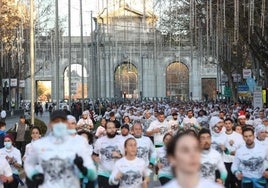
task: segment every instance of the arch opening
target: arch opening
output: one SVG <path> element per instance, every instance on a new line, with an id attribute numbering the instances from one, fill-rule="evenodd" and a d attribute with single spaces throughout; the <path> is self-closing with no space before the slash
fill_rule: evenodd
<path id="1" fill-rule="evenodd" d="M 179 62 L 174 62 L 167 66 L 166 73 L 166 96 L 171 98 L 175 98 L 184 101 L 189 99 L 189 70 L 187 66 L 183 63 Z"/>
<path id="2" fill-rule="evenodd" d="M 136 67 L 136 66 L 131 63 L 127 62 L 124 62 L 116 67 L 114 74 L 114 87 L 115 97 L 119 97 L 131 99 L 136 99 L 139 97 L 138 86 L 138 71 Z"/>
<path id="3" fill-rule="evenodd" d="M 83 86 L 84 88 L 84 98 L 88 98 L 88 92 L 87 88 L 88 86 L 87 79 L 88 75 L 87 71 L 85 67 L 82 69 L 82 65 L 78 64 L 72 64 L 71 67 L 71 83 L 69 86 L 69 66 L 66 67 L 64 71 L 64 99 L 68 99 L 69 97 L 69 88 L 71 91 L 71 99 L 77 100 L 82 98 L 82 88 Z M 84 85 L 82 86 L 82 71 L 84 72 Z"/>

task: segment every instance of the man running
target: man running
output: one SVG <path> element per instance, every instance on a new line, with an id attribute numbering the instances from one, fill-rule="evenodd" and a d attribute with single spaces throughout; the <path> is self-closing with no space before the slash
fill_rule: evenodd
<path id="1" fill-rule="evenodd" d="M 267 148 L 266 148 L 259 144 L 256 144 L 254 140 L 255 138 L 253 129 L 249 127 L 245 127 L 242 132 L 242 134 L 246 144 L 247 145 L 243 146 L 237 150 L 234 161 L 232 165 L 231 169 L 233 173 L 237 178 L 238 180 L 242 180 L 242 185 L 243 187 L 247 186 L 248 187 L 263 188 L 268 185 L 267 184 L 268 173 L 267 168 L 268 155 Z"/>
<path id="2" fill-rule="evenodd" d="M 135 122 L 133 126 L 133 134 L 137 142 L 137 157 L 142 159 L 144 160 L 146 165 L 148 166 L 150 162 L 151 166 L 152 165 L 155 163 L 155 159 L 156 155 L 155 151 L 154 146 L 150 138 L 142 135 L 142 126 L 140 122 Z"/>
<path id="3" fill-rule="evenodd" d="M 222 131 L 224 125 L 224 121 L 218 117 L 214 116 L 215 117 L 212 117 L 209 123 L 211 134 L 212 138 L 211 136 L 212 142 L 211 147 L 217 151 L 221 154 L 230 152 L 228 151 L 229 145 L 227 137 Z"/>
<path id="4" fill-rule="evenodd" d="M 225 167 L 220 153 L 215 150 L 211 148 L 211 134 L 209 130 L 207 129 L 201 129 L 198 136 L 199 138 L 201 150 L 202 150 L 201 155 L 201 176 L 205 179 L 212 181 L 215 181 L 216 174 L 216 170 L 219 170 L 220 174 L 220 178 L 216 178 L 216 182 L 220 184 L 223 184 L 227 176 L 227 171 Z"/>
<path id="5" fill-rule="evenodd" d="M 153 136 L 154 140 L 154 144 L 156 148 L 162 147 L 164 145 L 163 140 L 164 135 L 168 132 L 169 132 L 168 127 L 168 123 L 165 119 L 165 117 L 164 112 L 159 112 L 156 120 L 152 122 L 147 130 L 147 135 L 152 136 Z"/>
<path id="6" fill-rule="evenodd" d="M 105 188 L 109 187 L 111 188 L 115 188 L 119 187 L 117 185 L 111 186 L 109 184 L 109 178 L 114 167 L 115 162 L 123 156 L 124 152 L 124 147 L 122 141 L 122 140 L 116 133 L 117 130 L 114 122 L 108 122 L 106 126 L 106 136 L 104 136 L 98 139 L 97 140 L 94 147 L 93 154 L 93 158 L 96 163 L 98 163 L 98 184 L 99 188 Z"/>
<path id="7" fill-rule="evenodd" d="M 238 184 L 236 177 L 232 174 L 231 169 L 232 164 L 234 159 L 235 153 L 236 155 L 236 150 L 243 146 L 245 144 L 243 139 L 242 135 L 234 131 L 233 130 L 233 120 L 229 118 L 226 118 L 224 121 L 224 125 L 226 129 L 226 130 L 224 133 L 226 136 L 230 147 L 227 149 L 229 149 L 229 153 L 223 153 L 223 160 L 226 168 L 228 172 L 228 174 L 227 178 L 225 182 L 225 187 L 228 188 L 232 188 L 236 187 L 237 182 Z"/>

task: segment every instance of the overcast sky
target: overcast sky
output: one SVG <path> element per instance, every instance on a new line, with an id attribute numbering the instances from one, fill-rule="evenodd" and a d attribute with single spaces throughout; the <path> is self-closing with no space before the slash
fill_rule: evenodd
<path id="1" fill-rule="evenodd" d="M 96 6 L 95 1 L 97 0 L 82 0 L 83 10 L 83 30 L 84 36 L 89 36 L 90 34 L 91 18 L 90 20 L 91 12 L 92 10 L 95 16 L 96 12 Z M 80 0 L 71 0 L 71 26 L 72 24 L 71 30 L 72 36 L 80 36 Z M 59 0 L 59 13 L 60 17 L 64 18 L 65 17 L 66 18 L 66 22 L 64 24 L 64 28 L 65 32 L 64 35 L 68 35 L 68 0 Z"/>

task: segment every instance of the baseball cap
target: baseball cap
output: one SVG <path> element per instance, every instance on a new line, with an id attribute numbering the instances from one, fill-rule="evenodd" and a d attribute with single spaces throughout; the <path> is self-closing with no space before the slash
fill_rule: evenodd
<path id="1" fill-rule="evenodd" d="M 50 117 L 50 121 L 52 121 L 56 119 L 57 118 L 61 118 L 65 120 L 67 120 L 67 114 L 62 110 L 57 110 L 53 111 Z"/>

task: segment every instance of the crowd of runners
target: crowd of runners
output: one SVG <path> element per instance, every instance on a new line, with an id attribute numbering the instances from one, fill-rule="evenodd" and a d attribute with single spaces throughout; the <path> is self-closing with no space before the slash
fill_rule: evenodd
<path id="1" fill-rule="evenodd" d="M 40 126 L 29 126 L 20 122 L 14 129 L 17 134 L 10 134 L 5 131 L 5 122 L 0 122 L 0 173 L 0 188 L 17 188 L 19 184 L 25 184 L 30 188 L 87 188 L 91 187 L 108 188 L 144 188 L 156 186 L 150 182 L 159 180 L 160 184 L 158 186 L 166 188 L 216 188 L 220 187 L 233 188 L 268 188 L 268 108 L 254 108 L 250 105 L 237 103 L 232 104 L 193 102 L 186 103 L 180 102 L 123 102 L 119 104 L 112 103 L 105 106 L 98 105 L 100 114 L 97 118 L 92 108 L 84 111 L 79 114 L 66 110 L 55 110 L 51 113 L 46 136 L 41 136 Z M 28 129 L 32 140 L 23 149 L 23 145 L 17 146 L 21 138 L 26 135 Z M 26 179 L 21 177 L 22 172 L 26 172 Z M 22 122 L 25 118 L 21 117 Z"/>

